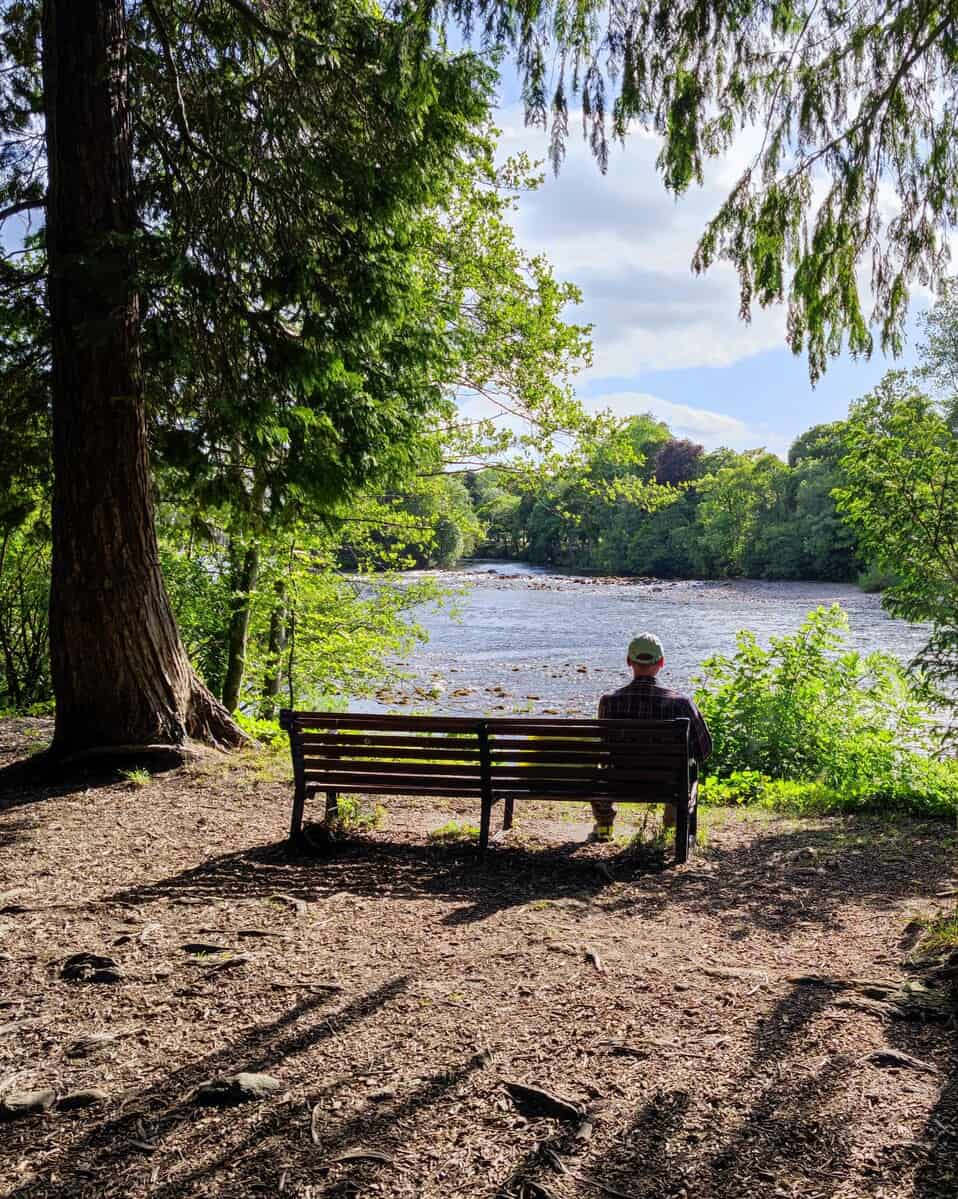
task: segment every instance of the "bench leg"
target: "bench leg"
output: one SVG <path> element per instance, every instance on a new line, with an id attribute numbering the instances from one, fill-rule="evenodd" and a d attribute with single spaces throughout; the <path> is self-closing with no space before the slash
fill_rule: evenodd
<path id="1" fill-rule="evenodd" d="M 336 791 L 326 790 L 325 823 L 329 825 L 337 822 L 339 817 L 338 802 L 338 794 Z"/>
<path id="2" fill-rule="evenodd" d="M 484 860 L 488 848 L 491 824 L 492 801 L 484 798 L 482 801 L 481 814 L 479 846 L 479 852 L 478 856 L 480 861 Z"/>
<path id="3" fill-rule="evenodd" d="M 675 858 L 676 865 L 684 863 L 688 860 L 690 826 L 690 817 L 688 796 L 685 801 L 676 805 L 676 825 Z"/>
<path id="4" fill-rule="evenodd" d="M 513 827 L 514 805 L 515 802 L 513 797 L 509 797 L 504 802 L 504 807 L 502 828 L 505 832 L 509 830 Z"/>
<path id="5" fill-rule="evenodd" d="M 290 840 L 295 843 L 301 839 L 305 798 L 305 786 L 297 785 L 295 789 L 290 830 Z"/>

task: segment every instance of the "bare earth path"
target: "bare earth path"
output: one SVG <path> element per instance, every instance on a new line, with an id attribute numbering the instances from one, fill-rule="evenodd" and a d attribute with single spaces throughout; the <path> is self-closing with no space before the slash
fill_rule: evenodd
<path id="1" fill-rule="evenodd" d="M 913 916 L 945 908 L 956 885 L 953 833 L 942 825 L 850 819 L 799 821 L 710 813 L 705 848 L 686 868 L 663 865 L 656 855 L 581 844 L 589 826 L 582 806 L 519 807 L 520 829 L 479 869 L 470 847 L 429 845 L 425 833 L 456 816 L 456 807 L 396 800 L 383 827 L 345 841 L 325 861 L 290 855 L 283 844 L 290 790 L 262 762 L 209 763 L 150 781 L 0 793 L 0 1090 L 103 1088 L 108 1098 L 91 1108 L 34 1115 L 0 1126 L 0 1195 L 18 1197 L 351 1196 L 736 1199 L 952 1198 L 958 1194 L 958 1041 L 953 1027 L 906 1023 L 847 1006 L 844 990 L 798 980 L 810 975 L 863 979 L 901 978 L 902 935 Z M 193 1088 L 211 1076 L 243 1070 L 270 1073 L 283 1083 L 278 1095 L 234 1108 L 198 1107 Z M 517 1108 L 503 1081 L 530 1083 L 572 1101 L 588 1118 L 564 1121 Z M 112 985 L 61 980 L 62 961 L 79 951 L 113 956 L 123 977 Z M 46 734 L 41 722 L 0 722 L 0 769 Z M 867 1056 L 888 1047 L 922 1060 L 927 1069 L 881 1067 Z"/>

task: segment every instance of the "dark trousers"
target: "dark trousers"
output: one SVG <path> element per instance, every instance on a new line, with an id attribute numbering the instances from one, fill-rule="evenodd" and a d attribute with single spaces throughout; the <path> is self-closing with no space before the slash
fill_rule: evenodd
<path id="1" fill-rule="evenodd" d="M 616 814 L 616 810 L 611 801 L 605 800 L 590 801 L 595 822 L 601 825 L 613 826 Z M 667 828 L 674 828 L 676 823 L 676 805 L 668 804 L 664 806 L 663 825 Z"/>

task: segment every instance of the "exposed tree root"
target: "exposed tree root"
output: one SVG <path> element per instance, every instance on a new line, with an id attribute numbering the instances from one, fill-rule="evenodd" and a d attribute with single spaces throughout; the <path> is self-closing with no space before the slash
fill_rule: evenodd
<path id="1" fill-rule="evenodd" d="M 237 724 L 226 709 L 194 675 L 186 718 L 187 733 L 193 740 L 225 750 L 241 748 L 250 744 L 250 739 Z"/>

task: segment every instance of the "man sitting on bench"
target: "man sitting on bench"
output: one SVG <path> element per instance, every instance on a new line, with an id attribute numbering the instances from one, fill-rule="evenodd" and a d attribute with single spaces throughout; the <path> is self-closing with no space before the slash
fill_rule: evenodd
<path id="1" fill-rule="evenodd" d="M 598 718 L 603 719 L 625 719 L 666 720 L 686 717 L 690 719 L 689 756 L 699 763 L 705 762 L 711 752 L 712 740 L 704 719 L 692 700 L 656 682 L 656 677 L 664 665 L 664 651 L 661 641 L 653 633 L 644 633 L 632 639 L 628 647 L 627 662 L 633 673 L 632 681 L 614 692 L 601 696 L 598 707 Z M 615 809 L 609 800 L 592 801 L 595 823 L 591 839 L 602 842 L 612 841 Z M 674 805 L 665 805 L 664 821 L 665 827 L 674 827 L 676 817 Z"/>

